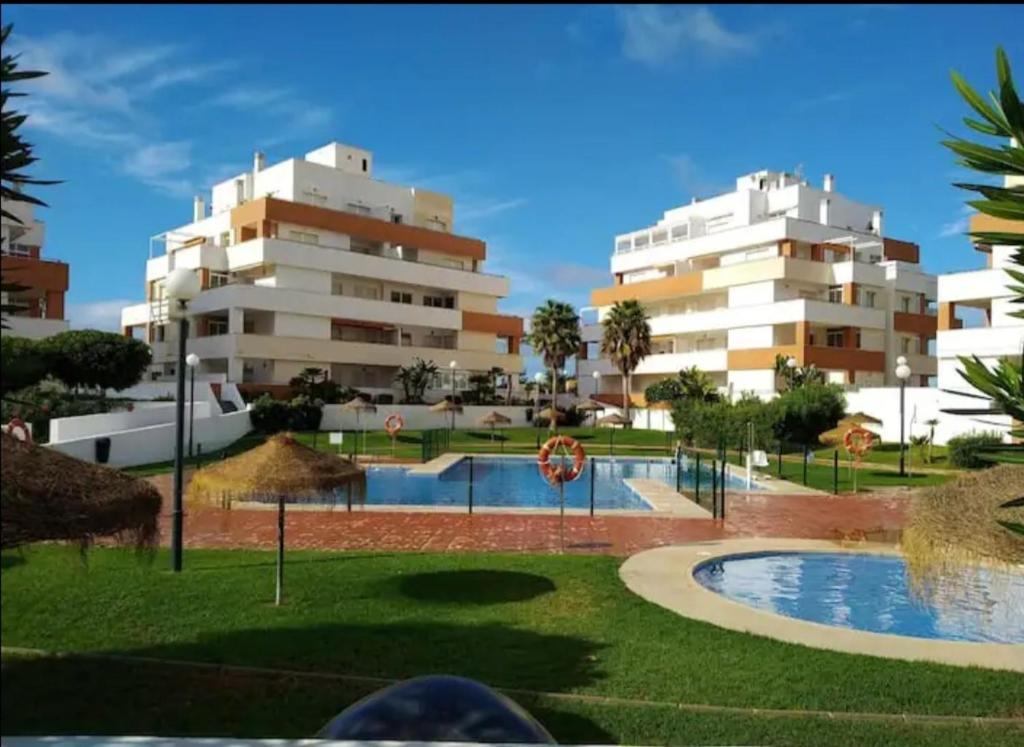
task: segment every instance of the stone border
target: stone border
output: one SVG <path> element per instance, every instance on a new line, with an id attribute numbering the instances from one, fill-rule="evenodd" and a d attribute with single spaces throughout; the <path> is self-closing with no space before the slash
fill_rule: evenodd
<path id="1" fill-rule="evenodd" d="M 627 588 L 644 599 L 684 616 L 728 629 L 822 649 L 912 661 L 923 661 L 1024 672 L 1024 645 L 1012 644 L 937 640 L 855 630 L 797 619 L 757 609 L 729 599 L 702 586 L 693 576 L 696 567 L 708 561 L 732 555 L 765 552 L 806 552 L 900 554 L 892 545 L 862 543 L 854 546 L 819 540 L 773 539 L 739 539 L 657 548 L 633 555 L 620 567 L 619 574 Z"/>

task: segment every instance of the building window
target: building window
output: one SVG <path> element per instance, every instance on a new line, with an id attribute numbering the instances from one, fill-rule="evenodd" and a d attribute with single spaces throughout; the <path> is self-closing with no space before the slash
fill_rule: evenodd
<path id="1" fill-rule="evenodd" d="M 876 291 L 861 290 L 860 293 L 860 305 L 869 308 L 874 308 L 876 301 Z"/>
<path id="2" fill-rule="evenodd" d="M 826 347 L 839 348 L 844 347 L 844 330 L 841 328 L 837 329 L 828 329 L 826 333 Z"/>
<path id="3" fill-rule="evenodd" d="M 411 293 L 396 291 L 391 291 L 391 302 L 395 303 L 412 304 L 413 302 Z"/>
<path id="4" fill-rule="evenodd" d="M 221 247 L 225 247 L 230 246 L 230 241 L 231 235 L 230 231 L 225 231 L 220 234 L 219 241 Z"/>
<path id="5" fill-rule="evenodd" d="M 211 270 L 209 278 L 209 288 L 216 288 L 221 287 L 230 283 L 230 274 L 226 272 L 212 271 Z"/>
<path id="6" fill-rule="evenodd" d="M 902 354 L 907 354 L 911 353 L 911 339 L 907 337 L 901 337 L 900 342 L 900 350 Z"/>
<path id="7" fill-rule="evenodd" d="M 213 336 L 224 335 L 228 334 L 228 321 L 223 319 L 210 319 L 207 323 L 207 336 Z"/>
<path id="8" fill-rule="evenodd" d="M 449 297 L 428 295 L 424 295 L 423 300 L 423 305 L 436 308 L 454 308 L 454 297 Z"/>
<path id="9" fill-rule="evenodd" d="M 165 325 L 156 325 L 155 334 L 155 342 L 165 342 Z"/>
<path id="10" fill-rule="evenodd" d="M 905 296 L 901 298 L 901 310 L 905 313 L 910 313 L 910 308 L 911 300 L 909 296 Z"/>
<path id="11" fill-rule="evenodd" d="M 371 212 L 370 208 L 366 206 L 354 203 L 347 203 L 346 208 L 351 212 L 363 215 L 369 215 Z"/>
<path id="12" fill-rule="evenodd" d="M 392 222 L 395 224 L 402 224 L 403 220 L 401 214 L 395 213 L 393 214 L 392 215 Z"/>
<path id="13" fill-rule="evenodd" d="M 378 287 L 374 285 L 360 284 L 358 283 L 353 285 L 354 294 L 356 297 L 369 300 L 380 300 L 380 291 Z"/>
<path id="14" fill-rule="evenodd" d="M 843 290 L 842 285 L 830 285 L 828 289 L 828 301 L 831 303 L 843 303 Z"/>
<path id="15" fill-rule="evenodd" d="M 305 202 L 316 205 L 326 205 L 327 201 L 327 196 L 311 191 L 303 191 L 302 196 Z"/>
<path id="16" fill-rule="evenodd" d="M 318 244 L 318 235 L 314 233 L 301 231 L 289 230 L 288 235 L 290 240 L 302 243 L 314 244 Z"/>
<path id="17" fill-rule="evenodd" d="M 367 172 L 368 168 L 368 162 L 366 158 L 362 159 L 362 170 L 363 172 Z"/>

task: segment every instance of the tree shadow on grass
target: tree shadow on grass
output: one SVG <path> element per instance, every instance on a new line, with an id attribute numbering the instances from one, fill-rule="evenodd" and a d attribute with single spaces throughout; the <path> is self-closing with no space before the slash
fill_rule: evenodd
<path id="1" fill-rule="evenodd" d="M 472 605 L 487 605 L 526 601 L 554 591 L 557 587 L 548 577 L 520 572 L 493 570 L 457 570 L 407 575 L 384 582 L 388 584 L 396 583 L 400 594 L 416 600 L 449 604 Z"/>
<path id="2" fill-rule="evenodd" d="M 19 551 L 4 551 L 2 555 L 0 555 L 0 570 L 7 570 L 25 564 L 26 560 L 25 556 Z"/>
<path id="3" fill-rule="evenodd" d="M 504 434 L 498 431 L 493 432 L 489 431 L 482 432 L 480 431 L 467 431 L 464 435 L 468 438 L 487 441 L 493 441 L 496 443 L 508 440 L 508 437 Z"/>
<path id="4" fill-rule="evenodd" d="M 143 662 L 107 661 L 78 658 L 7 658 L 3 662 L 1 695 L 4 718 L 0 730 L 5 735 L 121 735 L 158 734 L 199 737 L 274 738 L 310 738 L 333 717 L 354 702 L 387 685 L 220 671 Z M 551 703 L 512 694 L 514 699 L 540 721 L 561 744 L 589 744 L 616 743 L 617 739 L 590 720 Z"/>

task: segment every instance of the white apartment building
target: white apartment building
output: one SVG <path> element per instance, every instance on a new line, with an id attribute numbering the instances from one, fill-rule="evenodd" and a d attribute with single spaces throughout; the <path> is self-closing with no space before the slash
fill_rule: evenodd
<path id="1" fill-rule="evenodd" d="M 11 304 L 15 309 L 3 314 L 8 327 L 2 334 L 39 339 L 67 330 L 69 325 L 65 318 L 65 294 L 69 286 L 69 267 L 67 263 L 42 258 L 41 254 L 45 236 L 45 222 L 35 217 L 33 204 L 27 202 L 4 200 L 3 209 L 17 217 L 17 221 L 4 217 L 0 218 L 0 265 L 5 283 L 16 283 L 21 289 L 2 293 L 3 305 Z"/>
<path id="2" fill-rule="evenodd" d="M 1007 431 L 1011 425 L 1009 416 L 985 414 L 989 406 L 958 372 L 963 367 L 957 356 L 976 355 L 991 368 L 1002 358 L 1011 358 L 1019 361 L 1024 354 L 1024 319 L 1012 317 L 1010 313 L 1022 307 L 1013 304 L 1013 296 L 1007 287 L 1012 281 L 1005 269 L 1012 266 L 1012 247 L 976 244 L 975 248 L 986 256 L 986 269 L 940 275 L 938 282 L 938 327 L 937 342 L 939 403 L 945 414 L 942 419 L 949 420 L 950 413 L 961 412 L 960 422 L 951 422 L 949 428 L 958 432 L 972 430 Z M 970 232 L 1024 232 L 1024 222 L 1005 220 L 982 214 L 975 214 L 970 221 Z M 1007 177 L 1004 182 L 1007 187 L 1015 186 L 1012 178 Z M 1018 180 L 1017 185 L 1024 185 L 1024 180 Z"/>
<path id="3" fill-rule="evenodd" d="M 584 312 L 586 353 L 578 363 L 581 392 L 614 402 L 621 391 L 621 378 L 609 360 L 600 358 L 601 320 L 614 302 L 638 298 L 650 313 L 654 350 L 633 375 L 631 398 L 640 405 L 645 386 L 696 365 L 735 398 L 747 390 L 767 398 L 778 389 L 773 365 L 778 354 L 824 369 L 830 381 L 851 387 L 894 385 L 895 359 L 905 354 L 914 373 L 909 383 L 923 387 L 937 371 L 928 347 L 936 332 L 936 279 L 919 266 L 919 246 L 883 236 L 883 209 L 851 200 L 837 192 L 834 176 L 826 175 L 820 189 L 788 173 L 761 171 L 738 177 L 735 191 L 669 210 L 655 225 L 615 237 L 611 266 L 614 285 L 592 291 L 591 308 Z"/>
<path id="4" fill-rule="evenodd" d="M 337 382 L 371 393 L 401 392 L 394 382 L 397 369 L 418 357 L 435 363 L 443 372 L 436 384 L 448 391 L 453 360 L 456 388 L 465 388 L 468 374 L 497 367 L 514 375 L 523 369 L 519 350 L 523 319 L 497 313 L 498 299 L 509 294 L 509 278 L 484 272 L 486 243 L 454 233 L 452 198 L 435 192 L 374 180 L 371 152 L 334 142 L 297 158 L 267 166 L 263 154 L 256 153 L 252 170 L 213 186 L 210 210 L 202 197 L 195 197 L 193 221 L 153 238 L 146 268 L 146 302 L 123 309 L 121 322 L 126 334 L 142 334 L 154 350 L 153 379 L 175 374 L 177 324 L 169 323 L 162 283 L 171 270 L 184 267 L 198 271 L 203 291 L 188 305 L 193 327 L 187 347 L 201 357 L 201 374 L 257 389 L 285 385 L 305 367 L 325 368 Z"/>

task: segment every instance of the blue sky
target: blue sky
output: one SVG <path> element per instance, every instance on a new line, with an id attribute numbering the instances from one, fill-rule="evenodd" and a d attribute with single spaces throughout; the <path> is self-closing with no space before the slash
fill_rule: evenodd
<path id="1" fill-rule="evenodd" d="M 813 184 L 834 172 L 839 192 L 886 208 L 887 235 L 921 243 L 925 265 L 934 272 L 968 268 L 980 262 L 964 237 L 963 197 L 949 183 L 964 176 L 938 142 L 937 124 L 960 131 L 965 108 L 948 82 L 951 67 L 985 90 L 994 84 L 994 47 L 1001 42 L 1024 80 L 1024 10 L 1019 6 L 464 6 L 4 6 L 26 66 L 52 71 L 48 78 L 23 85 L 31 115 L 27 127 L 41 160 L 37 176 L 64 179 L 63 185 L 36 189 L 51 206 L 39 212 L 47 222 L 46 255 L 71 262 L 69 313 L 73 326 L 116 327 L 120 305 L 141 299 L 149 236 L 189 221 L 193 193 L 248 167 L 257 147 L 274 163 L 336 139 L 373 150 L 377 176 L 449 192 L 456 198 L 456 230 L 489 242 L 489 270 L 510 274 L 514 289 L 502 309 L 525 314 L 548 296 L 585 304 L 589 288 L 605 283 L 613 235 L 651 224 L 667 208 L 728 188 L 736 175 L 763 168 L 801 170 Z"/>

